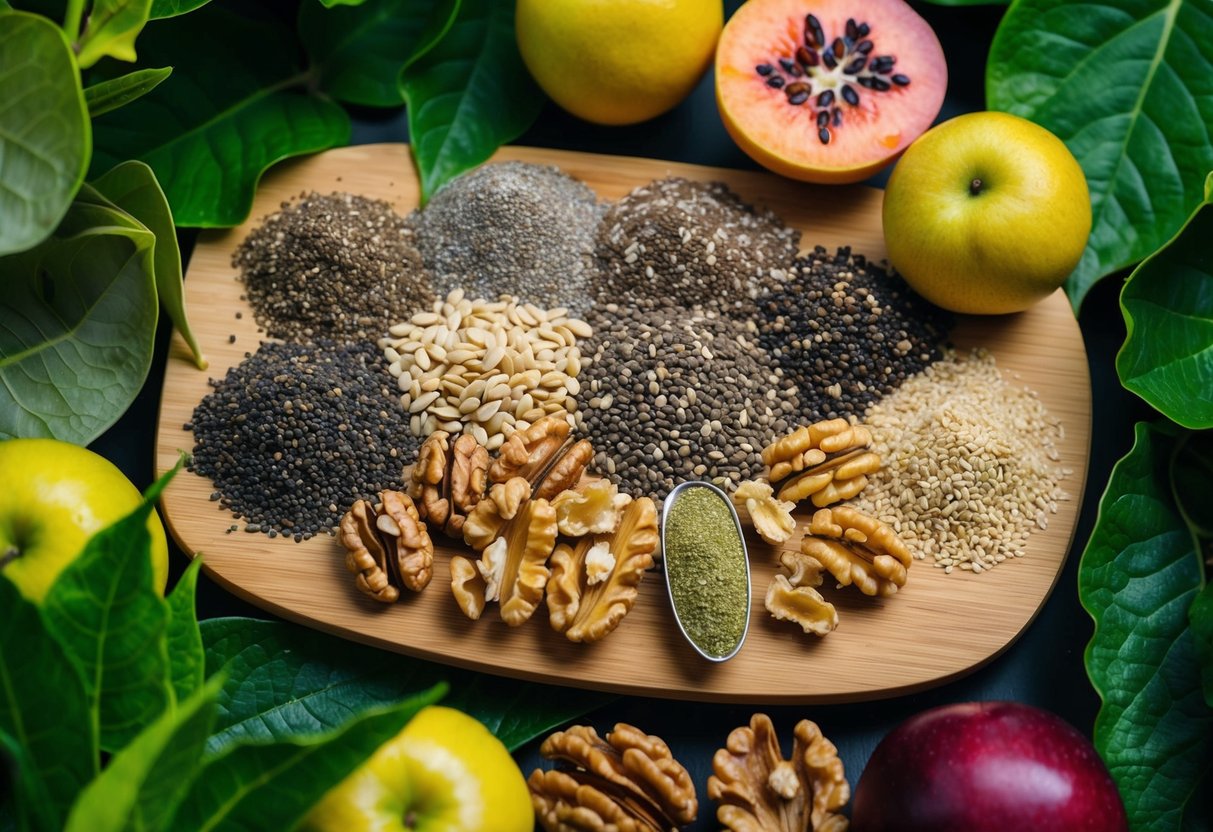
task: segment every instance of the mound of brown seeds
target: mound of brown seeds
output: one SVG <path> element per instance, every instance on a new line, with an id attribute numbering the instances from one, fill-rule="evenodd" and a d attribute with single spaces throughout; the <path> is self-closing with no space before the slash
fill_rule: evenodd
<path id="1" fill-rule="evenodd" d="M 434 297 L 410 228 L 388 203 L 347 193 L 308 194 L 286 203 L 249 234 L 233 256 L 233 265 L 241 269 L 249 300 L 258 322 L 271 337 L 303 342 L 324 337 L 343 342 L 382 337 L 390 325 L 429 304 Z"/>
<path id="2" fill-rule="evenodd" d="M 668 308 L 649 310 L 608 303 L 592 310 L 588 319 L 595 332 L 583 351 L 587 362 L 581 378 L 581 406 L 576 415 L 598 450 L 593 466 L 630 492 L 662 498 L 679 482 L 690 479 L 725 479 L 734 483 L 762 472 L 761 448 L 792 425 L 799 405 L 796 391 L 758 346 L 754 324 L 699 310 Z"/>
<path id="3" fill-rule="evenodd" d="M 598 273 L 596 295 L 606 302 L 630 302 L 648 306 L 672 303 L 688 307 L 698 305 L 724 312 L 752 313 L 758 292 L 779 285 L 796 257 L 800 235 L 769 211 L 757 211 L 720 182 L 705 183 L 670 177 L 636 188 L 608 210 L 597 236 Z"/>
<path id="4" fill-rule="evenodd" d="M 438 190 L 425 208 L 410 216 L 423 258 L 441 295 L 462 287 L 468 296 L 492 300 L 507 294 L 544 307 L 565 307 L 578 316 L 589 307 L 588 285 L 592 264 L 593 239 L 602 211 L 592 190 L 555 167 L 519 162 L 488 163 L 455 179 Z"/>
<path id="5" fill-rule="evenodd" d="M 193 430 L 195 441 L 191 469 L 211 479 L 217 490 L 212 498 L 246 522 L 246 530 L 294 536 L 297 541 L 334 528 L 355 498 L 388 489 L 400 489 L 402 465 L 414 459 L 420 442 L 411 433 L 396 400 L 395 384 L 374 344 L 336 345 L 326 341 L 308 345 L 267 342 L 220 380 L 210 382 L 214 390 L 198 404 L 186 429 Z"/>
<path id="6" fill-rule="evenodd" d="M 939 346 L 951 322 L 949 315 L 914 293 L 897 274 L 879 267 L 844 246 L 832 255 L 820 246 L 798 262 L 784 285 L 759 299 L 759 341 L 800 390 L 804 421 L 861 415 L 866 407 L 941 356 Z"/>

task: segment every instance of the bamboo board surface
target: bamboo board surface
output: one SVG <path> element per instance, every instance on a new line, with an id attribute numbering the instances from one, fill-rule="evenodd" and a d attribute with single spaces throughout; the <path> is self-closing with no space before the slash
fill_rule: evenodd
<path id="1" fill-rule="evenodd" d="M 987 347 L 1011 382 L 1032 388 L 1067 430 L 1060 462 L 1073 472 L 1062 484 L 1070 495 L 1044 531 L 1031 535 L 1026 556 L 979 575 L 959 571 L 946 575 L 927 561 L 916 561 L 904 590 L 887 599 L 867 598 L 852 588 L 824 591 L 839 609 L 840 628 L 822 640 L 767 615 L 762 601 L 778 560 L 772 549 L 752 542 L 753 597 L 750 635 L 737 657 L 717 665 L 699 658 L 677 631 L 660 572 L 647 574 L 634 609 L 615 632 L 593 646 L 570 643 L 548 627 L 545 608 L 519 629 L 506 628 L 491 608 L 480 622 L 466 620 L 451 597 L 446 556 L 455 550 L 439 548 L 429 589 L 388 607 L 359 595 L 345 569 L 340 544 L 326 535 L 298 544 L 286 538 L 227 531 L 233 519 L 207 498 L 214 489 L 207 479 L 185 471 L 167 489 L 161 502 L 171 533 L 186 552 L 203 554 L 206 573 L 229 591 L 275 614 L 339 636 L 431 660 L 536 681 L 657 697 L 760 703 L 836 702 L 886 697 L 936 685 L 981 667 L 1007 648 L 1032 621 L 1054 586 L 1072 539 L 1086 475 L 1090 430 L 1090 389 L 1083 339 L 1061 291 L 1024 314 L 994 318 L 962 318 L 952 336 L 957 348 Z M 230 262 L 233 249 L 262 217 L 301 192 L 343 190 L 388 200 L 402 213 L 417 205 L 417 183 L 405 145 L 368 145 L 337 150 L 274 167 L 260 185 L 249 221 L 234 230 L 203 233 L 194 251 L 185 285 L 190 321 L 211 366 L 204 373 L 194 369 L 180 335 L 174 335 L 164 385 L 157 439 L 157 471 L 165 472 L 194 441 L 182 427 L 208 389 L 207 378 L 219 378 L 259 343 L 259 335 Z M 761 173 L 740 172 L 652 160 L 512 147 L 494 157 L 554 164 L 590 185 L 605 199 L 616 199 L 637 185 L 667 175 L 723 180 L 750 202 L 767 205 L 803 232 L 802 247 L 847 245 L 877 261 L 885 256 L 880 217 L 881 191 L 863 187 L 813 187 Z"/>

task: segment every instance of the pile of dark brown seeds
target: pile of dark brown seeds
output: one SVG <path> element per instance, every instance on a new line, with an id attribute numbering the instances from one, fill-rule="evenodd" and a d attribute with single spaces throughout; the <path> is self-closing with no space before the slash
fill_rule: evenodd
<path id="1" fill-rule="evenodd" d="M 677 483 L 690 479 L 725 479 L 734 483 L 762 472 L 761 449 L 775 437 L 794 427 L 799 404 L 796 391 L 758 346 L 755 325 L 711 312 L 670 308 L 652 310 L 611 304 L 595 307 L 588 318 L 595 332 L 584 353 L 588 362 L 582 374 L 580 420 L 597 451 L 593 466 L 629 492 L 664 498 Z"/>
<path id="2" fill-rule="evenodd" d="M 285 204 L 249 234 L 233 256 L 233 265 L 240 269 L 257 321 L 271 337 L 303 342 L 324 337 L 345 342 L 382 337 L 390 326 L 433 302 L 434 296 L 412 233 L 404 218 L 394 212 L 388 203 L 342 192 L 323 196 L 312 192 Z"/>
<path id="3" fill-rule="evenodd" d="M 668 303 L 689 307 L 699 304 L 717 311 L 748 315 L 754 312 L 754 300 L 762 290 L 779 286 L 798 251 L 800 233 L 788 227 L 771 211 L 757 211 L 720 182 L 706 183 L 670 177 L 636 188 L 608 210 L 597 236 L 599 272 L 596 284 L 597 296 L 604 301 L 653 306 Z"/>
<path id="4" fill-rule="evenodd" d="M 819 245 L 814 252 L 798 261 L 785 286 L 763 296 L 759 303 L 759 341 L 801 393 L 802 422 L 849 416 L 861 417 L 866 407 L 942 356 L 939 347 L 951 323 L 950 315 L 915 294 L 898 275 L 871 263 L 845 246 L 832 255 Z"/>
<path id="5" fill-rule="evenodd" d="M 494 300 L 506 293 L 547 308 L 564 307 L 579 316 L 588 308 L 594 234 L 603 211 L 592 190 L 555 167 L 517 162 L 486 164 L 451 181 L 440 189 L 425 208 L 409 216 L 426 266 L 432 273 L 436 288 L 443 294 L 462 287 L 468 297 Z"/>
<path id="6" fill-rule="evenodd" d="M 293 536 L 298 541 L 334 528 L 354 500 L 389 488 L 400 489 L 402 466 L 414 460 L 420 442 L 409 433 L 407 419 L 396 402 L 395 384 L 374 344 L 340 345 L 324 342 L 308 345 L 264 342 L 256 352 L 228 372 L 224 380 L 211 382 L 214 389 L 197 407 L 186 429 L 193 431 L 195 440 L 191 470 L 210 478 L 217 490 L 211 497 L 246 523 L 246 531 Z"/>

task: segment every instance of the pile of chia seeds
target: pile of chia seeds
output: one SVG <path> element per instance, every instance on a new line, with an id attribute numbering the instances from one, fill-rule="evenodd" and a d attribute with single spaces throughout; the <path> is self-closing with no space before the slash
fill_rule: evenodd
<path id="1" fill-rule="evenodd" d="M 772 212 L 755 210 L 720 182 L 707 183 L 668 177 L 637 188 L 611 207 L 604 218 L 597 237 L 599 272 L 595 287 L 598 297 L 606 301 L 623 301 L 651 307 L 667 303 L 689 307 L 697 305 L 732 314 L 751 315 L 759 292 L 779 287 L 797 255 L 800 233 L 788 227 Z"/>
<path id="2" fill-rule="evenodd" d="M 796 390 L 758 345 L 755 325 L 711 312 L 670 307 L 650 310 L 614 304 L 595 307 L 588 318 L 595 332 L 584 353 L 588 363 L 581 376 L 581 425 L 595 446 L 594 468 L 631 493 L 663 499 L 676 484 L 687 479 L 723 479 L 735 483 L 762 473 L 761 449 L 774 438 L 795 426 L 799 403 Z"/>
<path id="3" fill-rule="evenodd" d="M 429 204 L 409 217 L 423 258 L 441 295 L 462 287 L 468 297 L 494 299 L 506 293 L 547 308 L 564 307 L 580 317 L 590 305 L 589 286 L 593 263 L 593 237 L 603 211 L 591 189 L 554 167 L 515 162 L 486 164 L 449 182 L 435 193 Z"/>
<path id="4" fill-rule="evenodd" d="M 331 532 L 353 501 L 385 489 L 400 489 L 402 467 L 415 459 L 419 441 L 411 435 L 396 400 L 395 384 L 374 344 L 339 345 L 324 341 L 309 345 L 267 342 L 219 381 L 212 381 L 213 392 L 204 398 L 185 427 L 195 434 L 191 469 L 211 479 L 216 489 L 211 498 L 245 522 L 245 531 L 291 536 L 298 542 L 320 532 Z"/>
<path id="5" fill-rule="evenodd" d="M 866 407 L 941 357 L 940 346 L 951 323 L 950 315 L 915 294 L 899 275 L 871 263 L 845 246 L 832 256 L 821 246 L 797 262 L 785 286 L 762 297 L 759 302 L 759 341 L 801 393 L 802 422 L 849 416 L 861 417 Z"/>
<path id="6" fill-rule="evenodd" d="M 392 325 L 431 303 L 435 299 L 410 227 L 386 202 L 346 193 L 323 195 L 309 193 L 285 204 L 249 234 L 233 256 L 233 265 L 241 269 L 249 300 L 258 322 L 271 337 L 301 342 L 324 338 L 344 342 L 380 338 Z"/>

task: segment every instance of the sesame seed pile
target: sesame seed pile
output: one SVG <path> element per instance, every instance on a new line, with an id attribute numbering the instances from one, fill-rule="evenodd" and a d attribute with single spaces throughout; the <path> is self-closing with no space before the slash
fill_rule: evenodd
<path id="1" fill-rule="evenodd" d="M 805 421 L 861 415 L 865 408 L 940 357 L 939 346 L 951 322 L 948 315 L 913 292 L 898 275 L 872 264 L 845 246 L 832 255 L 820 246 L 797 263 L 785 285 L 759 299 L 760 341 L 788 377 L 800 388 Z"/>
<path id="2" fill-rule="evenodd" d="M 628 302 L 648 306 L 670 303 L 687 307 L 702 304 L 718 311 L 751 314 L 759 291 L 779 285 L 796 256 L 800 235 L 770 211 L 760 211 L 744 202 L 721 182 L 706 183 L 668 177 L 634 189 L 609 209 L 597 235 L 598 276 L 596 283 L 597 296 L 607 302 Z"/>
<path id="3" fill-rule="evenodd" d="M 245 522 L 245 531 L 292 536 L 298 541 L 333 529 L 354 500 L 387 488 L 400 489 L 402 465 L 413 460 L 419 445 L 396 401 L 395 384 L 373 344 L 343 345 L 321 342 L 309 345 L 263 342 L 257 351 L 212 384 L 213 389 L 196 408 L 186 429 L 193 429 L 195 440 L 191 469 L 213 480 L 216 490 L 211 498 Z"/>
<path id="4" fill-rule="evenodd" d="M 261 327 L 272 337 L 301 342 L 325 338 L 347 343 L 381 337 L 391 324 L 432 302 L 434 295 L 406 221 L 385 202 L 346 193 L 308 194 L 285 204 L 250 233 L 233 256 L 233 266 L 241 268 L 249 302 Z"/>
<path id="5" fill-rule="evenodd" d="M 602 213 L 593 191 L 557 168 L 516 162 L 486 164 L 449 182 L 435 193 L 427 206 L 410 216 L 424 261 L 441 295 L 462 287 L 468 296 L 492 300 L 510 294 L 547 307 L 565 307 L 578 316 L 588 308 L 594 234 Z"/>
<path id="6" fill-rule="evenodd" d="M 595 333 L 586 347 L 580 397 L 584 405 L 575 414 L 596 448 L 594 467 L 629 492 L 664 498 L 675 485 L 686 479 L 723 479 L 734 483 L 762 472 L 761 448 L 793 425 L 799 402 L 793 385 L 783 378 L 758 346 L 755 325 L 701 310 L 636 308 L 609 304 L 593 309 L 588 319 Z"/>
<path id="7" fill-rule="evenodd" d="M 1067 496 L 1058 484 L 1070 471 L 1060 466 L 1056 444 L 1064 439 L 1064 429 L 1031 391 L 1007 384 L 989 353 L 979 350 L 966 357 L 951 354 L 906 381 L 898 389 L 867 409 L 864 419 L 874 437 L 874 449 L 886 463 L 854 501 L 854 507 L 890 523 L 918 558 L 932 558 L 935 566 L 950 572 L 955 568 L 981 573 L 1010 558 L 1023 556 L 1030 532 L 1047 529 L 1048 517 Z"/>

